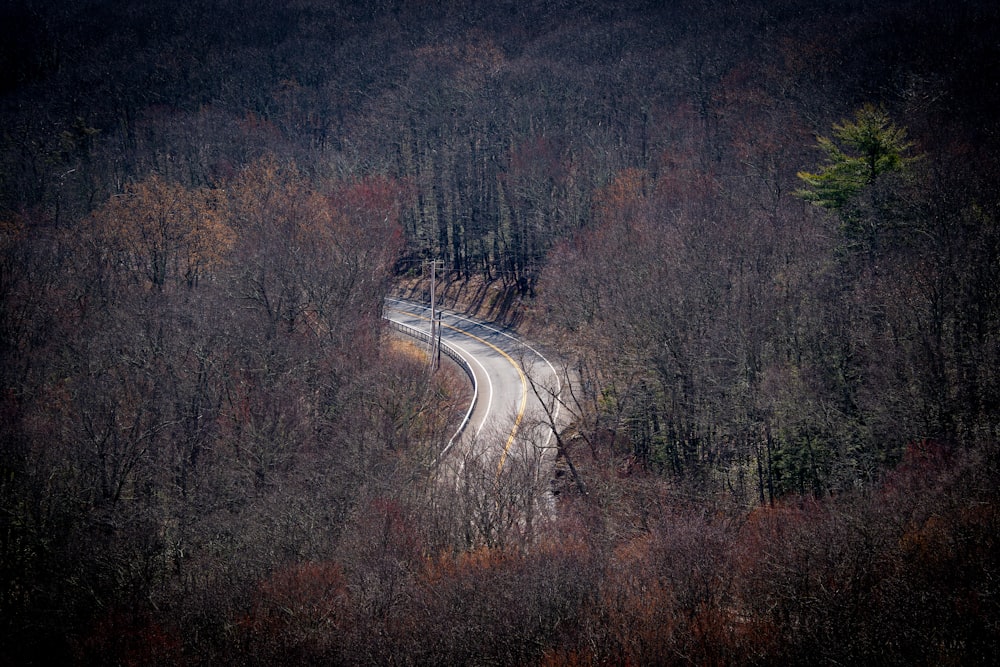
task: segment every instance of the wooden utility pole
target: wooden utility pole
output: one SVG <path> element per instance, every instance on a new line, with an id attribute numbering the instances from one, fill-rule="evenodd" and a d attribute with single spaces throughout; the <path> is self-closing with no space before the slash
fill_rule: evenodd
<path id="1" fill-rule="evenodd" d="M 438 368 L 440 361 L 440 342 L 441 330 L 439 319 L 439 315 L 436 308 L 436 276 L 438 264 L 440 261 L 443 270 L 443 260 L 430 260 L 430 290 L 431 312 L 430 347 L 430 368 L 432 373 Z"/>

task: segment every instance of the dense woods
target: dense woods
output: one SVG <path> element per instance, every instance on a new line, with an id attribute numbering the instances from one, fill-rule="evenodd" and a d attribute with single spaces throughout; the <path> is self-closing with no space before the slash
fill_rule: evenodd
<path id="1" fill-rule="evenodd" d="M 1000 362 L 1000 7 L 975 0 L 681 2 L 447 2 L 10 0 L 0 8 L 0 610 L 0 657 L 8 664 L 954 664 L 990 664 L 998 647 Z M 454 431 L 468 398 L 462 377 L 446 369 L 429 377 L 423 351 L 385 331 L 382 300 L 427 259 L 444 260 L 447 294 L 476 295 L 453 305 L 489 313 L 546 345 L 570 376 L 556 468 L 535 474 L 541 451 L 514 457 L 499 481 L 490 462 L 466 459 L 456 484 L 440 484 L 429 465 Z"/>

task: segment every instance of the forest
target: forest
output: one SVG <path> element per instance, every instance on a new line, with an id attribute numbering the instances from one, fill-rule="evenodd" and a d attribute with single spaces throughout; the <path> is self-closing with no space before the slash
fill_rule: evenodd
<path id="1" fill-rule="evenodd" d="M 1000 4 L 984 0 L 624 0 L 383 0 L 361 4 L 349 0 L 5 0 L 0 6 L 0 663 L 15 665 L 267 665 L 992 664 L 1000 646 Z M 442 261 L 444 305 L 511 327 L 544 347 L 572 378 L 553 467 L 526 455 L 495 480 L 491 463 L 468 457 L 455 484 L 441 484 L 431 470 L 469 401 L 465 377 L 447 366 L 430 376 L 422 348 L 389 332 L 381 315 L 386 296 L 425 294 L 425 261 Z M 545 495 L 551 512 L 528 511 Z"/>

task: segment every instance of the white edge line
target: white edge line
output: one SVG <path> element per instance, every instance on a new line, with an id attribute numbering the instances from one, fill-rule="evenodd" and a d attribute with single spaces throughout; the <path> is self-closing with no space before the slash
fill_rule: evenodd
<path id="1" fill-rule="evenodd" d="M 504 336 L 528 349 L 548 365 L 557 383 L 556 397 L 561 396 L 562 386 L 562 381 L 551 362 L 535 348 L 526 342 L 508 333 L 484 323 L 476 321 L 456 313 L 448 311 L 451 316 L 457 319 L 465 321 L 475 326 L 481 327 Z M 408 301 L 387 297 L 386 300 L 402 304 L 410 304 L 419 306 L 427 309 L 426 305 L 415 302 Z M 560 412 L 561 404 L 557 398 L 553 418 L 553 424 L 558 423 L 558 417 Z M 548 447 L 555 432 L 550 431 L 545 441 L 544 447 Z"/>
<path id="2" fill-rule="evenodd" d="M 480 367 L 487 382 L 489 389 L 489 396 L 484 417 L 476 432 L 477 438 L 484 426 L 487 418 L 492 409 L 493 397 L 493 389 L 491 377 L 485 367 L 476 356 L 470 353 L 467 349 L 453 342 L 443 342 L 443 344 L 451 347 L 464 355 L 463 358 L 471 359 Z M 473 373 L 474 386 L 478 388 L 478 383 Z M 472 410 L 470 408 L 469 414 L 470 418 Z M 475 394 L 478 395 L 478 390 Z"/>
<path id="3" fill-rule="evenodd" d="M 442 344 L 459 354 L 468 365 L 470 359 L 476 363 L 482 371 L 489 387 L 489 396 L 484 417 L 476 431 L 476 438 L 480 434 L 492 409 L 493 398 L 494 394 L 491 377 L 483 364 L 465 348 L 455 343 L 442 340 Z M 479 383 L 473 371 L 471 379 L 472 379 L 474 393 L 468 409 L 458 429 L 438 456 L 438 460 L 442 459 L 450 450 L 458 436 L 463 432 L 469 421 L 478 401 L 479 393 Z M 424 335 L 430 334 L 406 323 L 384 315 L 385 319 L 407 328 L 413 329 Z M 398 300 L 392 300 L 398 303 L 406 303 Z M 395 309 L 399 312 L 406 312 Z"/>

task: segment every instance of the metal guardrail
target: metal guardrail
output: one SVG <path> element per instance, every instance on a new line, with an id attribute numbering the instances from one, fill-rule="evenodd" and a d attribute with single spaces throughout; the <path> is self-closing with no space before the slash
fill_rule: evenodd
<path id="1" fill-rule="evenodd" d="M 447 356 L 456 362 L 459 367 L 463 370 L 470 380 L 473 388 L 473 395 L 468 409 L 457 430 L 448 443 L 438 456 L 436 464 L 441 461 L 450 450 L 456 440 L 462 435 L 470 420 L 478 400 L 478 382 L 471 366 L 462 356 L 457 349 L 450 344 L 441 340 L 441 351 Z M 390 327 L 403 334 L 429 344 L 430 340 L 430 334 L 410 326 L 385 317 Z"/>

